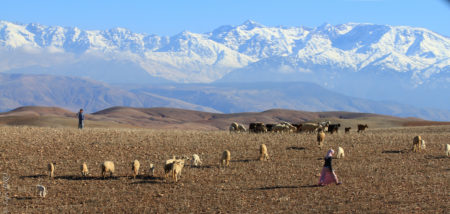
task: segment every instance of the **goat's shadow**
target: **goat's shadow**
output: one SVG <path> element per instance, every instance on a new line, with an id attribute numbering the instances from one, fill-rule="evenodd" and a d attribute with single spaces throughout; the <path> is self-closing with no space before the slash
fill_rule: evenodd
<path id="1" fill-rule="evenodd" d="M 47 175 L 40 174 L 38 175 L 34 175 L 20 176 L 20 179 L 33 178 L 41 178 L 50 177 Z"/>
<path id="2" fill-rule="evenodd" d="M 55 179 L 72 180 L 119 180 L 121 176 L 107 176 L 103 178 L 102 176 L 86 176 L 70 175 L 65 175 L 63 176 L 55 176 Z"/>
<path id="3" fill-rule="evenodd" d="M 301 188 L 310 188 L 323 187 L 320 185 L 314 184 L 316 185 L 303 185 L 299 187 Z"/>
<path id="4" fill-rule="evenodd" d="M 34 197 L 26 196 L 15 196 L 11 197 L 12 199 L 21 200 L 32 200 L 33 198 Z"/>
<path id="5" fill-rule="evenodd" d="M 217 166 L 209 165 L 204 165 L 198 166 L 190 165 L 190 168 L 195 169 L 206 169 L 217 168 Z"/>
<path id="6" fill-rule="evenodd" d="M 426 154 L 425 159 L 436 159 L 436 160 L 448 158 L 448 157 L 444 155 L 436 156 L 431 155 L 427 155 Z"/>
<path id="7" fill-rule="evenodd" d="M 399 154 L 406 153 L 406 150 L 384 150 L 380 153 L 389 154 Z"/>
<path id="8" fill-rule="evenodd" d="M 254 190 L 268 190 L 283 189 L 295 189 L 300 187 L 298 186 L 284 186 L 278 185 L 276 186 L 269 186 L 257 188 L 251 189 Z"/>
<path id="9" fill-rule="evenodd" d="M 230 162 L 244 162 L 242 163 L 255 162 L 259 160 L 256 159 L 241 159 L 237 160 L 230 160 Z"/>
<path id="10" fill-rule="evenodd" d="M 306 148 L 304 147 L 290 146 L 292 147 L 287 147 L 286 150 L 306 150 Z"/>
<path id="11" fill-rule="evenodd" d="M 148 176 L 146 176 L 141 178 L 142 180 L 137 181 L 130 183 L 133 184 L 158 184 L 162 183 L 162 182 L 164 179 L 160 177 Z"/>

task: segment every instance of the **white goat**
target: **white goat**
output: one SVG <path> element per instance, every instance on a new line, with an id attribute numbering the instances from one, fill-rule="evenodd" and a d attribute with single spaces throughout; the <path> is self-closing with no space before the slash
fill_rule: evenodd
<path id="1" fill-rule="evenodd" d="M 86 177 L 89 173 L 87 165 L 84 161 L 80 168 L 81 169 L 81 173 L 83 177 Z"/>
<path id="2" fill-rule="evenodd" d="M 47 190 L 45 186 L 41 185 L 38 185 L 36 186 L 38 195 L 43 198 L 47 195 Z"/>
<path id="3" fill-rule="evenodd" d="M 149 167 L 150 166 L 151 177 L 152 176 L 153 178 L 154 174 L 154 170 L 155 170 L 154 164 L 150 163 Z"/>
<path id="4" fill-rule="evenodd" d="M 140 162 L 138 160 L 134 160 L 132 164 L 133 178 L 135 179 L 138 174 L 139 174 Z"/>
<path id="5" fill-rule="evenodd" d="M 344 149 L 342 147 L 338 147 L 337 158 L 339 159 L 340 158 L 344 158 L 345 156 Z"/>
<path id="6" fill-rule="evenodd" d="M 228 167 L 230 163 L 231 155 L 230 151 L 229 150 L 225 150 L 222 154 L 221 160 L 221 164 L 222 166 L 226 166 Z"/>
<path id="7" fill-rule="evenodd" d="M 50 178 L 54 178 L 54 174 L 55 168 L 56 163 L 49 163 L 47 169 L 48 167 L 49 176 Z"/>
<path id="8" fill-rule="evenodd" d="M 191 165 L 196 166 L 196 167 L 202 164 L 202 162 L 199 156 L 200 155 L 194 154 L 192 156 Z"/>
<path id="9" fill-rule="evenodd" d="M 114 173 L 115 169 L 114 163 L 111 161 L 105 161 L 105 162 L 101 164 L 102 177 L 105 178 L 106 173 L 108 172 L 110 173 L 110 177 L 112 177 L 113 173 Z"/>

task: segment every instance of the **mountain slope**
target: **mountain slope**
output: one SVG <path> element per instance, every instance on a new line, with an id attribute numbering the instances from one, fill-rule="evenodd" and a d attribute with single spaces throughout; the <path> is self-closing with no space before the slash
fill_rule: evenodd
<path id="1" fill-rule="evenodd" d="M 202 111 L 231 113 L 263 111 L 276 108 L 285 109 L 293 109 L 309 111 L 342 111 L 375 113 L 405 117 L 417 117 L 431 120 L 450 121 L 450 111 L 425 108 L 418 108 L 393 102 L 380 102 L 346 96 L 337 92 L 326 89 L 316 84 L 304 82 L 282 82 L 278 83 L 266 82 L 239 84 L 235 83 L 209 84 L 172 84 L 145 86 L 111 86 L 107 84 L 83 78 L 42 75 L 0 74 L 0 110 L 4 111 L 27 105 L 42 106 L 55 106 L 69 109 L 75 111 L 83 107 L 88 113 L 115 106 L 142 107 L 172 107 Z"/>
<path id="2" fill-rule="evenodd" d="M 72 110 L 76 110 L 82 108 L 89 112 L 95 111 L 113 106 L 152 107 L 164 106 L 215 112 L 218 112 L 213 109 L 185 102 L 177 99 L 164 97 L 159 95 L 146 92 L 140 93 L 132 93 L 125 90 L 107 85 L 107 84 L 87 79 L 72 77 L 67 77 L 44 75 L 1 74 L 0 75 L 0 111 L 10 110 L 24 105 L 47 106 L 56 106 Z"/>
<path id="3" fill-rule="evenodd" d="M 222 26 L 209 33 L 199 34 L 186 31 L 171 37 L 134 33 L 122 28 L 118 28 L 104 31 L 87 31 L 76 28 L 50 27 L 37 24 L 26 25 L 0 21 L 0 53 L 3 57 L 0 63 L 3 71 L 36 67 L 48 68 L 70 62 L 81 61 L 95 57 L 108 61 L 120 60 L 133 63 L 150 75 L 178 82 L 210 82 L 221 79 L 226 74 L 236 69 L 244 69 L 254 63 L 268 63 L 280 73 L 292 73 L 328 71 L 337 72 L 343 71 L 354 72 L 395 72 L 408 73 L 407 79 L 415 85 L 423 84 L 432 77 L 447 74 L 450 70 L 450 39 L 425 29 L 403 26 L 395 26 L 351 23 L 334 26 L 327 24 L 314 28 L 300 27 L 267 27 L 249 20 L 238 26 Z M 11 58 L 12 57 L 22 56 L 21 64 Z M 282 59 L 282 63 L 274 64 L 275 59 Z M 118 73 L 127 71 L 109 71 Z M 49 60 L 37 60 L 44 58 Z M 71 75 L 77 75 L 75 71 Z"/>

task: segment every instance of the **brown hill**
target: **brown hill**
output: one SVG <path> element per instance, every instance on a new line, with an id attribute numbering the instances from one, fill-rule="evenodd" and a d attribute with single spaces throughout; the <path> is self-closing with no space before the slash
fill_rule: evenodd
<path id="1" fill-rule="evenodd" d="M 437 125 L 450 125 L 450 122 L 442 122 L 426 121 L 414 118 L 403 118 L 383 115 L 364 113 L 342 112 L 337 111 L 333 112 L 312 112 L 278 109 L 274 109 L 262 112 L 252 112 L 228 114 L 213 113 L 172 108 L 142 108 L 120 107 L 112 107 L 101 111 L 86 115 L 86 127 L 136 127 L 162 129 L 217 130 L 226 130 L 231 122 L 237 122 L 247 125 L 253 122 L 276 123 L 284 121 L 294 123 L 326 121 L 330 121 L 334 123 L 341 123 L 342 127 L 356 127 L 358 123 L 367 124 L 372 128 L 385 127 Z M 76 127 L 77 122 L 75 117 L 76 113 L 57 107 L 28 106 L 15 109 L 9 112 L 0 114 L 0 124 L 7 125 L 25 125 L 49 127 Z"/>

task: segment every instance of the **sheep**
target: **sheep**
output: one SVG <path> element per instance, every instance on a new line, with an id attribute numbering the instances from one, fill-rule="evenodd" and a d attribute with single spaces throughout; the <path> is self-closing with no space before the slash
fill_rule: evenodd
<path id="1" fill-rule="evenodd" d="M 345 156 L 344 149 L 342 147 L 338 147 L 337 158 L 339 159 L 340 158 L 344 158 Z"/>
<path id="2" fill-rule="evenodd" d="M 200 158 L 197 154 L 193 154 L 192 156 L 191 165 L 196 166 L 197 168 L 197 166 L 202 164 L 202 162 Z"/>
<path id="3" fill-rule="evenodd" d="M 255 122 L 257 123 L 250 123 L 249 126 L 249 132 L 252 133 L 266 133 L 267 131 L 267 129 L 264 123 L 260 122 Z"/>
<path id="4" fill-rule="evenodd" d="M 106 161 L 101 164 L 102 177 L 105 178 L 105 175 L 108 171 L 110 174 L 110 176 L 111 178 L 115 170 L 114 163 L 111 161 Z"/>
<path id="5" fill-rule="evenodd" d="M 155 170 L 154 164 L 150 163 L 149 167 L 150 169 L 151 175 L 153 178 L 154 174 L 154 168 Z"/>
<path id="6" fill-rule="evenodd" d="M 224 166 L 224 165 L 228 167 L 230 162 L 231 156 L 231 154 L 229 150 L 225 150 L 222 154 L 221 161 L 221 165 Z"/>
<path id="7" fill-rule="evenodd" d="M 139 174 L 140 162 L 138 160 L 134 160 L 132 163 L 133 178 L 135 179 L 138 174 Z"/>
<path id="8" fill-rule="evenodd" d="M 295 132 L 297 129 L 297 127 L 296 127 L 290 123 L 288 122 L 281 122 L 281 124 L 285 126 L 287 128 L 287 132 Z"/>
<path id="9" fill-rule="evenodd" d="M 49 177 L 52 178 L 54 178 L 54 174 L 55 168 L 56 163 L 49 163 L 47 168 L 49 173 Z"/>
<path id="10" fill-rule="evenodd" d="M 412 151 L 415 152 L 420 151 L 421 147 L 420 148 L 420 144 L 422 140 L 421 136 L 415 136 L 413 140 L 413 146 Z"/>
<path id="11" fill-rule="evenodd" d="M 421 149 L 424 150 L 426 149 L 426 143 L 422 138 L 420 145 Z"/>
<path id="12" fill-rule="evenodd" d="M 265 144 L 261 144 L 260 147 L 260 155 L 259 159 L 260 161 L 264 161 L 269 159 L 269 154 L 268 156 L 267 148 Z"/>
<path id="13" fill-rule="evenodd" d="M 450 156 L 450 144 L 446 144 L 445 149 L 446 156 Z"/>
<path id="14" fill-rule="evenodd" d="M 315 132 L 319 127 L 319 125 L 318 124 L 310 123 L 303 123 L 301 129 L 301 131 L 310 132 Z"/>
<path id="15" fill-rule="evenodd" d="M 349 133 L 351 129 L 351 127 L 345 127 L 345 133 Z"/>
<path id="16" fill-rule="evenodd" d="M 239 132 L 239 124 L 235 122 L 234 122 L 230 125 L 229 130 L 231 132 Z"/>
<path id="17" fill-rule="evenodd" d="M 323 144 L 325 137 L 325 133 L 321 130 L 320 130 L 317 135 L 317 138 L 318 146 L 321 147 L 323 146 Z"/>
<path id="18" fill-rule="evenodd" d="M 83 177 L 86 177 L 89 173 L 87 165 L 84 161 L 80 168 L 81 169 L 81 173 Z"/>
<path id="19" fill-rule="evenodd" d="M 289 127 L 283 124 L 277 124 L 273 126 L 272 129 L 273 132 L 287 132 L 289 131 Z"/>
<path id="20" fill-rule="evenodd" d="M 241 132 L 246 132 L 247 131 L 244 125 L 240 124 L 238 124 L 238 131 Z"/>
<path id="21" fill-rule="evenodd" d="M 36 185 L 38 195 L 43 198 L 45 198 L 45 197 L 47 194 L 47 190 L 45 186 L 38 184 L 40 185 Z"/>

